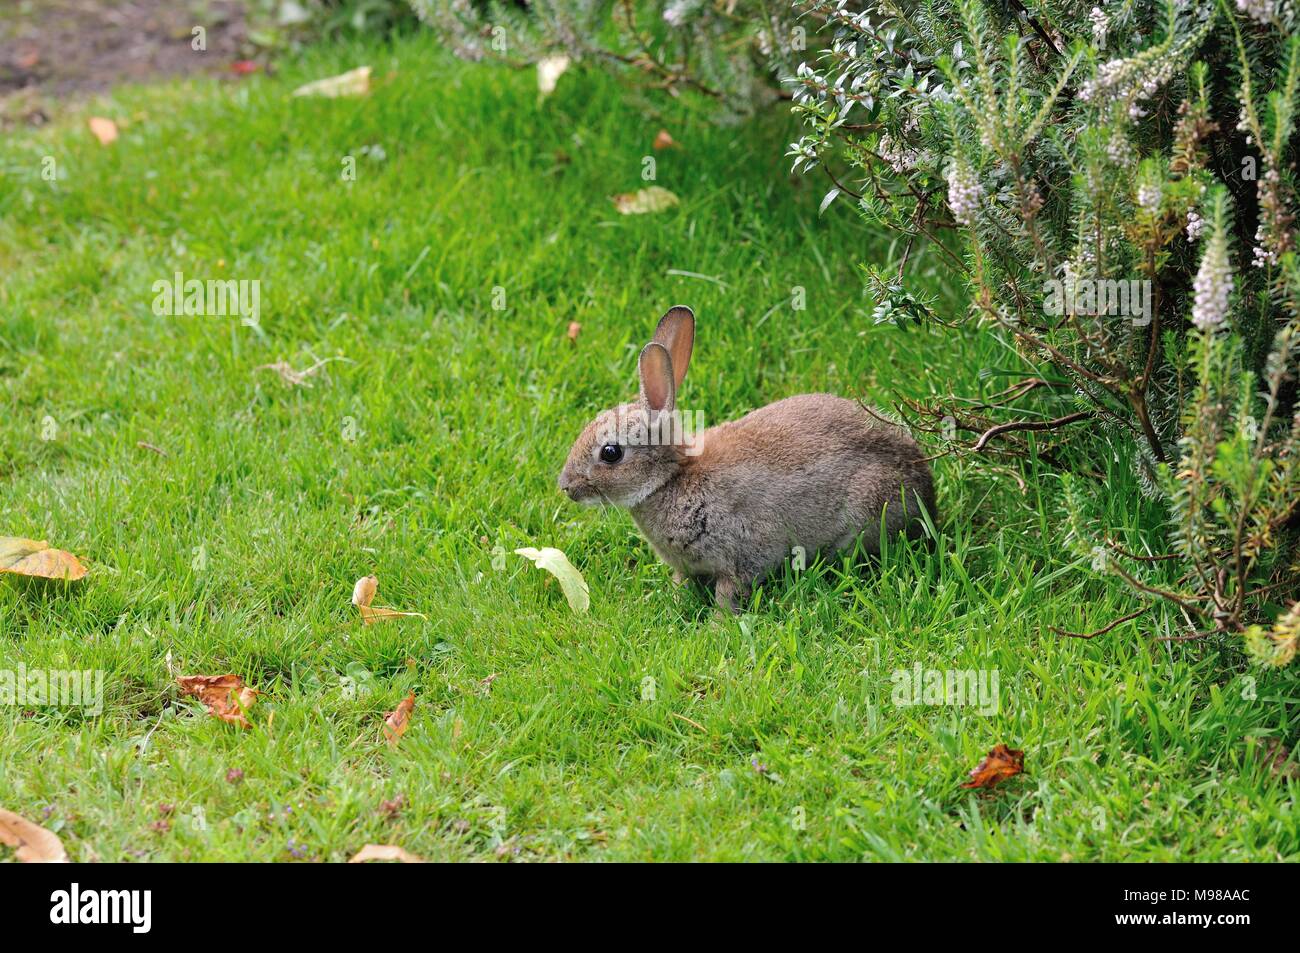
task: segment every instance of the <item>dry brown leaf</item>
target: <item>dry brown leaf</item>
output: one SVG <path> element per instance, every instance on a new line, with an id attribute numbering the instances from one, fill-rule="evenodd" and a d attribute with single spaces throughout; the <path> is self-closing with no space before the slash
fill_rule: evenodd
<path id="1" fill-rule="evenodd" d="M 660 129 L 653 142 L 653 148 L 656 150 L 662 150 L 670 148 L 679 147 L 679 145 L 671 136 L 666 129 Z"/>
<path id="2" fill-rule="evenodd" d="M 175 679 L 183 693 L 196 697 L 203 703 L 210 714 L 224 721 L 246 728 L 251 727 L 245 713 L 254 704 L 259 693 L 246 685 L 240 676 L 233 674 L 216 676 L 180 676 Z"/>
<path id="3" fill-rule="evenodd" d="M 970 774 L 971 780 L 963 784 L 961 788 L 991 788 L 1000 783 L 1023 772 L 1024 764 L 1024 750 L 1009 749 L 1006 744 L 997 744 Z"/>
<path id="4" fill-rule="evenodd" d="M 18 575 L 72 581 L 83 578 L 87 571 L 74 554 L 51 548 L 48 542 L 15 537 L 0 537 L 0 573 L 12 573 Z"/>
<path id="5" fill-rule="evenodd" d="M 338 357 L 319 360 L 300 371 L 295 369 L 286 360 L 259 366 L 254 370 L 260 371 L 265 370 L 272 371 L 278 374 L 286 386 L 304 386 L 309 388 L 313 385 L 308 380 L 327 364 L 334 361 L 346 361 L 346 358 Z"/>
<path id="6" fill-rule="evenodd" d="M 381 845 L 367 844 L 354 856 L 347 862 L 352 863 L 361 863 L 371 861 L 399 861 L 403 863 L 425 863 L 423 859 L 396 845 Z"/>
<path id="7" fill-rule="evenodd" d="M 102 145 L 108 146 L 118 138 L 118 128 L 115 122 L 110 119 L 96 116 L 89 118 L 88 123 L 89 128 Z"/>
<path id="8" fill-rule="evenodd" d="M 423 619 L 428 618 L 419 612 L 406 612 L 384 607 L 373 607 L 371 603 L 377 591 L 378 581 L 376 576 L 370 575 L 357 580 L 353 593 L 352 602 L 359 610 L 362 620 L 366 624 L 385 619 L 404 617 L 417 617 Z"/>
<path id="9" fill-rule="evenodd" d="M 1273 776 L 1285 779 L 1300 780 L 1300 764 L 1289 760 L 1290 752 L 1286 745 L 1275 738 L 1266 738 L 1259 749 L 1261 756 L 1269 766 L 1270 772 Z"/>
<path id="10" fill-rule="evenodd" d="M 383 731 L 389 744 L 395 746 L 408 728 L 415 701 L 415 696 L 413 692 L 400 702 L 396 710 L 388 714 L 385 720 Z"/>
<path id="11" fill-rule="evenodd" d="M 32 863 L 67 863 L 68 858 L 60 839 L 53 833 L 7 810 L 0 808 L 0 842 L 15 849 L 18 861 Z"/>
<path id="12" fill-rule="evenodd" d="M 572 321 L 568 326 L 567 335 L 569 340 L 576 343 L 577 340 L 581 331 L 581 324 L 576 321 Z"/>

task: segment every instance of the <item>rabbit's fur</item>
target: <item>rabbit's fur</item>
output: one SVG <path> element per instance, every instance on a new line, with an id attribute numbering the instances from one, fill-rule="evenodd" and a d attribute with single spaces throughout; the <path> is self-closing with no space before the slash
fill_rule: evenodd
<path id="1" fill-rule="evenodd" d="M 675 579 L 700 575 L 713 579 L 718 606 L 735 612 L 753 583 L 781 565 L 800 546 L 806 554 L 845 548 L 861 537 L 868 552 L 879 551 L 882 513 L 887 534 L 921 535 L 920 509 L 935 513 L 932 477 L 918 445 L 901 429 L 878 421 L 859 403 L 829 394 L 805 394 L 781 400 L 697 434 L 683 433 L 673 412 L 694 344 L 694 315 L 680 305 L 667 311 L 639 358 L 641 390 L 638 400 L 602 412 L 579 436 L 560 475 L 559 485 L 574 501 L 625 506 L 658 555 L 675 570 Z M 609 456 L 620 455 L 615 463 L 602 458 L 602 447 Z"/>

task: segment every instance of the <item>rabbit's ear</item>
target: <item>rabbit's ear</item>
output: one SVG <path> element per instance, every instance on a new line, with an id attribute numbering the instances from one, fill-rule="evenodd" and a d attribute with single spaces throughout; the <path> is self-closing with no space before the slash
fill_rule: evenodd
<path id="1" fill-rule="evenodd" d="M 651 342 L 644 347 L 639 356 L 640 396 L 643 403 L 648 409 L 656 413 L 673 411 L 675 396 L 675 387 L 672 360 L 667 349 L 659 343 Z"/>
<path id="2" fill-rule="evenodd" d="M 692 353 L 695 327 L 695 319 L 691 309 L 684 306 L 674 306 L 665 313 L 658 323 L 653 339 L 654 343 L 662 345 L 669 353 L 674 374 L 674 386 L 679 390 L 684 379 Z"/>

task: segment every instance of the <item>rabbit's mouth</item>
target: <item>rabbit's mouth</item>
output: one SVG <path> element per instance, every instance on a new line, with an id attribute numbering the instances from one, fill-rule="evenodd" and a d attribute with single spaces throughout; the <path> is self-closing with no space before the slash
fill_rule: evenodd
<path id="1" fill-rule="evenodd" d="M 582 504 L 591 505 L 597 504 L 602 498 L 599 490 L 590 483 L 572 476 L 566 470 L 559 475 L 558 486 L 572 501 Z"/>

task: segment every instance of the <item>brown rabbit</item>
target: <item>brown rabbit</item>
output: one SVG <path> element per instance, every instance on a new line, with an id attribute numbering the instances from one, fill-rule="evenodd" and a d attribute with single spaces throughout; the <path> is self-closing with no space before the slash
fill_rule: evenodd
<path id="1" fill-rule="evenodd" d="M 717 605 L 734 612 L 751 587 L 801 547 L 805 553 L 846 548 L 861 536 L 868 551 L 878 552 L 883 518 L 887 534 L 921 534 L 920 510 L 935 514 L 932 478 L 919 446 L 901 429 L 880 422 L 856 402 L 829 394 L 806 394 L 780 400 L 738 419 L 692 435 L 682 426 L 675 400 L 691 358 L 695 324 L 691 309 L 679 305 L 666 312 L 639 357 L 640 399 L 603 412 L 580 434 L 559 477 L 559 487 L 577 502 L 625 506 L 658 555 L 674 569 L 675 580 L 697 575 L 714 579 Z"/>

